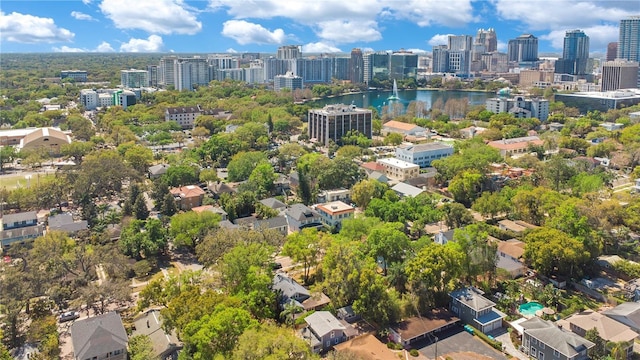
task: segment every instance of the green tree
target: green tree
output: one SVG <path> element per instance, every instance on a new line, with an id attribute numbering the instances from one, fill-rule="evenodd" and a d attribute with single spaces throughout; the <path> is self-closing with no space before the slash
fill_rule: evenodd
<path id="1" fill-rule="evenodd" d="M 382 183 L 374 179 L 366 179 L 359 182 L 353 186 L 351 193 L 351 198 L 356 205 L 364 209 L 366 209 L 370 201 L 374 198 L 382 198 L 385 191 L 389 188 Z"/>
<path id="2" fill-rule="evenodd" d="M 174 244 L 179 247 L 184 246 L 194 249 L 199 242 L 203 240 L 206 235 L 212 230 L 216 229 L 219 221 L 219 215 L 207 211 L 199 213 L 189 211 L 184 213 L 174 215 L 171 220 L 170 234 L 174 240 Z"/>
<path id="3" fill-rule="evenodd" d="M 136 219 L 140 220 L 144 220 L 148 218 L 149 214 L 149 210 L 146 203 L 143 193 L 139 193 L 135 201 L 133 206 Z"/>
<path id="4" fill-rule="evenodd" d="M 124 158 L 127 164 L 128 164 L 140 174 L 145 175 L 153 159 L 153 155 L 152 150 L 148 148 L 140 145 L 133 145 L 126 150 L 124 154 Z"/>
<path id="5" fill-rule="evenodd" d="M 289 235 L 283 247 L 283 254 L 292 258 L 296 262 L 302 263 L 303 267 L 303 277 L 305 282 L 309 281 L 310 272 L 312 268 L 316 266 L 318 261 L 318 256 L 321 250 L 320 243 L 321 234 L 314 228 L 305 228 L 300 231 Z"/>
<path id="6" fill-rule="evenodd" d="M 2 146 L 0 149 L 0 172 L 4 172 L 4 165 L 13 162 L 16 156 L 17 155 L 14 147 L 12 146 Z"/>
<path id="7" fill-rule="evenodd" d="M 589 341 L 594 342 L 595 346 L 589 350 L 589 355 L 591 359 L 598 360 L 603 360 L 607 358 L 607 341 L 601 338 L 597 329 L 594 327 L 586 332 L 584 338 Z"/>
<path id="8" fill-rule="evenodd" d="M 374 322 L 382 327 L 396 323 L 400 317 L 400 310 L 397 293 L 393 289 L 389 290 L 383 278 L 377 275 L 375 269 L 369 266 L 360 272 L 359 281 L 359 291 L 357 299 L 353 303 L 353 309 L 364 318 Z"/>
<path id="9" fill-rule="evenodd" d="M 174 197 L 171 193 L 167 193 L 164 198 L 161 209 L 161 213 L 166 216 L 170 217 L 177 213 L 178 211 L 177 205 Z"/>
<path id="10" fill-rule="evenodd" d="M 524 257 L 527 263 L 542 274 L 548 276 L 554 274 L 570 276 L 580 276 L 590 258 L 590 254 L 585 248 L 582 242 L 561 231 L 551 228 L 542 227 L 534 230 L 525 236 L 525 250 Z"/>
<path id="11" fill-rule="evenodd" d="M 575 174 L 575 170 L 572 166 L 568 164 L 566 160 L 558 156 L 553 156 L 549 161 L 545 163 L 543 170 L 543 176 L 550 184 L 553 190 L 558 191 L 564 188 L 568 182 Z"/>
<path id="12" fill-rule="evenodd" d="M 177 164 L 169 167 L 166 172 L 162 177 L 162 179 L 168 186 L 177 187 L 187 185 L 194 184 L 198 181 L 199 177 L 199 173 L 195 166 L 184 164 Z"/>
<path id="13" fill-rule="evenodd" d="M 481 188 L 484 181 L 484 176 L 476 171 L 464 171 L 456 175 L 450 182 L 448 188 L 456 201 L 469 207 L 475 199 L 478 193 L 480 193 Z"/>
<path id="14" fill-rule="evenodd" d="M 466 209 L 464 205 L 455 202 L 453 203 L 446 203 L 442 208 L 443 213 L 445 222 L 448 228 L 459 228 L 464 226 L 473 222 L 473 217 L 470 212 Z"/>
<path id="15" fill-rule="evenodd" d="M 158 358 L 155 354 L 152 341 L 148 335 L 140 334 L 141 335 L 136 335 L 129 338 L 129 355 L 131 360 L 158 360 Z"/>
<path id="16" fill-rule="evenodd" d="M 252 172 L 259 164 L 268 162 L 265 154 L 261 152 L 253 152 L 242 152 L 235 155 L 233 157 L 229 163 L 228 168 L 228 180 L 234 182 L 248 180 Z"/>
<path id="17" fill-rule="evenodd" d="M 473 202 L 472 209 L 477 212 L 484 216 L 490 216 L 492 221 L 498 214 L 506 213 L 510 208 L 510 204 L 509 200 L 503 197 L 500 193 L 496 192 L 483 192 L 482 195 Z"/>
<path id="18" fill-rule="evenodd" d="M 281 360 L 310 360 L 317 359 L 317 355 L 313 354 L 312 350 L 305 341 L 294 334 L 292 330 L 286 329 L 266 323 L 257 327 L 248 329 L 242 333 L 239 337 L 233 353 L 232 359 L 237 360 L 260 360 L 264 359 Z"/>
<path id="19" fill-rule="evenodd" d="M 248 179 L 249 183 L 255 184 L 257 188 L 258 194 L 262 195 L 266 195 L 270 194 L 274 187 L 274 182 L 277 178 L 277 175 L 274 170 L 271 164 L 264 162 L 255 166 L 251 172 Z"/>
<path id="20" fill-rule="evenodd" d="M 405 252 L 409 247 L 409 240 L 402 230 L 405 227 L 400 223 L 384 223 L 377 227 L 372 229 L 367 239 L 368 254 L 376 259 L 382 259 L 383 273 L 386 277 L 388 265 L 395 262 L 402 262 L 404 257 Z"/>
<path id="21" fill-rule="evenodd" d="M 401 144 L 404 139 L 401 133 L 388 133 L 384 138 L 384 144 L 387 145 L 393 145 L 397 146 L 397 145 Z"/>

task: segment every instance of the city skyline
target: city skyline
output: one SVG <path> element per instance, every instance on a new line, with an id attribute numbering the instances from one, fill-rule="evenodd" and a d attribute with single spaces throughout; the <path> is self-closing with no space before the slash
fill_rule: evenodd
<path id="1" fill-rule="evenodd" d="M 444 2 L 412 0 L 404 1 L 357 0 L 345 2 L 331 0 L 289 3 L 282 0 L 219 0 L 197 1 L 169 0 L 138 0 L 132 3 L 121 0 L 79 0 L 75 1 L 4 1 L 0 17 L 1 52 L 156 52 L 197 53 L 250 52 L 274 53 L 279 46 L 289 44 L 301 45 L 303 53 L 334 52 L 349 53 L 354 46 L 367 51 L 396 50 L 401 49 L 431 52 L 433 45 L 447 44 L 448 35 L 475 35 L 478 29 L 495 28 L 499 51 L 506 52 L 508 41 L 524 34 L 532 34 L 539 38 L 539 52 L 562 54 L 565 32 L 579 29 L 589 36 L 591 52 L 606 53 L 608 43 L 618 41 L 620 20 L 640 14 L 635 1 L 538 1 L 516 2 L 508 0 L 491 0 L 485 1 L 455 0 Z M 553 8 L 552 14 L 543 11 Z"/>

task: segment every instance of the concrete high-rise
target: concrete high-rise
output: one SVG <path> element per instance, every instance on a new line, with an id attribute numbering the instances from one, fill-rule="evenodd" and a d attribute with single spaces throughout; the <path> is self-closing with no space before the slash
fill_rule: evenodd
<path id="1" fill-rule="evenodd" d="M 301 58 L 302 56 L 301 47 L 298 45 L 286 45 L 278 48 L 276 58 L 279 59 L 294 59 Z"/>
<path id="2" fill-rule="evenodd" d="M 509 40 L 508 45 L 508 60 L 511 62 L 530 62 L 538 60 L 538 38 L 530 34 L 523 34 L 515 39 Z"/>
<path id="3" fill-rule="evenodd" d="M 303 78 L 299 76 L 295 76 L 293 72 L 288 72 L 284 75 L 278 75 L 274 77 L 274 91 L 280 91 L 283 89 L 288 89 L 292 91 L 303 88 Z"/>
<path id="4" fill-rule="evenodd" d="M 371 140 L 372 134 L 372 111 L 368 109 L 358 108 L 354 105 L 335 104 L 337 105 L 328 105 L 321 109 L 311 109 L 308 113 L 308 134 L 311 139 L 315 139 L 326 146 L 331 140 L 337 143 L 350 131 L 357 131 Z"/>
<path id="5" fill-rule="evenodd" d="M 139 88 L 148 86 L 149 82 L 148 77 L 148 70 L 141 70 L 131 69 L 129 70 L 121 70 L 121 83 L 122 87 L 127 88 Z"/>
<path id="6" fill-rule="evenodd" d="M 562 58 L 556 61 L 556 68 L 554 72 L 573 75 L 585 75 L 589 56 L 589 38 L 582 30 L 572 30 L 566 32 L 564 40 L 563 54 Z"/>
<path id="7" fill-rule="evenodd" d="M 472 51 L 473 37 L 469 35 L 448 35 L 448 49 L 451 51 Z"/>
<path id="8" fill-rule="evenodd" d="M 621 20 L 620 25 L 617 58 L 632 61 L 640 61 L 640 16 L 633 16 L 629 18 Z"/>
<path id="9" fill-rule="evenodd" d="M 210 80 L 209 75 L 209 69 L 207 59 L 198 57 L 193 57 L 191 58 L 180 58 L 174 61 L 174 76 L 175 78 L 174 83 L 175 89 L 180 91 L 185 90 L 192 90 L 195 86 L 208 85 Z"/>
<path id="10" fill-rule="evenodd" d="M 616 60 L 603 63 L 601 86 L 601 91 L 609 91 L 613 90 L 634 88 L 638 87 L 638 74 L 639 66 L 638 62 L 621 59 Z"/>
<path id="11" fill-rule="evenodd" d="M 354 84 L 360 83 L 364 82 L 364 59 L 362 51 L 358 48 L 354 48 L 351 52 L 349 67 L 349 80 Z"/>
<path id="12" fill-rule="evenodd" d="M 390 78 L 399 80 L 411 77 L 414 78 L 416 77 L 418 64 L 418 55 L 408 51 L 400 50 L 400 51 L 392 53 L 390 57 Z"/>
<path id="13" fill-rule="evenodd" d="M 482 44 L 484 47 L 484 52 L 493 52 L 497 51 L 497 38 L 495 30 L 492 28 L 486 29 L 488 30 L 483 29 L 479 29 L 476 35 L 475 42 L 477 44 Z"/>
<path id="14" fill-rule="evenodd" d="M 445 73 L 449 71 L 449 51 L 446 45 L 437 45 L 432 47 L 432 72 L 437 73 Z"/>
<path id="15" fill-rule="evenodd" d="M 606 61 L 612 61 L 616 59 L 617 57 L 618 43 L 616 42 L 609 42 L 607 46 Z"/>

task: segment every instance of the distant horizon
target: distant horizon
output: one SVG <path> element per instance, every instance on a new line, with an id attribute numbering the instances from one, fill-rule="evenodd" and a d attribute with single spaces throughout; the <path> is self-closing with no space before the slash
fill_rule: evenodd
<path id="1" fill-rule="evenodd" d="M 640 13 L 636 1 L 622 0 L 573 1 L 569 0 L 543 0 L 515 2 L 511 0 L 476 1 L 470 0 L 450 0 L 444 3 L 427 0 L 392 1 L 374 0 L 329 0 L 288 3 L 282 0 L 137 0 L 133 2 L 122 0 L 37 0 L 33 1 L 4 1 L 0 15 L 0 45 L 3 53 L 170 53 L 181 54 L 258 52 L 267 54 L 274 53 L 279 45 L 299 44 L 306 54 L 349 53 L 352 48 L 382 51 L 404 49 L 416 52 L 430 52 L 434 45 L 446 44 L 448 35 L 475 35 L 478 29 L 495 28 L 498 41 L 498 51 L 506 52 L 508 41 L 522 34 L 531 34 L 539 38 L 539 54 L 556 54 L 561 52 L 566 31 L 581 29 L 590 37 L 590 54 L 606 53 L 607 43 L 618 41 L 620 20 Z"/>

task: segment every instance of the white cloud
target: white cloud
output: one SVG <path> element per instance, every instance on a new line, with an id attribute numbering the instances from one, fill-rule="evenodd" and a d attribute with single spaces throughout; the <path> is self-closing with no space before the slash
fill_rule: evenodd
<path id="1" fill-rule="evenodd" d="M 331 44 L 322 42 L 316 42 L 314 43 L 309 43 L 302 46 L 302 52 L 305 53 L 339 53 L 343 51 Z"/>
<path id="2" fill-rule="evenodd" d="M 618 26 L 612 25 L 595 25 L 597 26 L 588 27 L 581 29 L 589 38 L 589 45 L 590 51 L 594 51 L 606 49 L 607 44 L 618 40 L 619 34 L 619 30 Z M 562 50 L 564 45 L 564 39 L 566 32 L 565 30 L 555 30 L 539 37 L 542 40 L 546 40 L 550 42 L 552 47 L 559 50 Z"/>
<path id="3" fill-rule="evenodd" d="M 407 49 L 407 51 L 417 54 L 424 54 L 430 52 L 428 51 L 423 49 L 415 48 L 409 48 L 411 49 Z"/>
<path id="4" fill-rule="evenodd" d="M 197 20 L 195 11 L 190 8 L 181 0 L 138 0 L 134 1 L 122 0 L 103 0 L 99 6 L 103 14 L 112 20 L 117 28 L 122 29 L 138 29 L 154 34 L 187 34 L 191 35 L 200 32 L 202 28 L 202 23 Z"/>
<path id="5" fill-rule="evenodd" d="M 0 39 L 4 41 L 22 43 L 45 43 L 68 42 L 74 38 L 75 34 L 69 30 L 56 26 L 53 19 L 34 16 L 32 15 L 13 12 L 9 14 L 0 11 Z"/>
<path id="6" fill-rule="evenodd" d="M 85 5 L 89 5 L 92 1 L 93 0 L 82 0 L 82 1 Z"/>
<path id="7" fill-rule="evenodd" d="M 223 23 L 222 35 L 233 39 L 241 45 L 252 44 L 281 44 L 285 42 L 287 37 L 283 29 L 277 29 L 270 31 L 261 25 L 241 20 L 230 20 Z"/>
<path id="8" fill-rule="evenodd" d="M 160 36 L 156 35 L 151 35 L 146 39 L 141 39 L 131 38 L 128 43 L 123 43 L 120 47 L 120 52 L 158 52 L 162 50 L 163 46 L 163 40 Z"/>
<path id="9" fill-rule="evenodd" d="M 317 23 L 319 30 L 315 32 L 322 39 L 337 43 L 350 43 L 364 41 L 376 41 L 382 39 L 382 34 L 378 31 L 376 22 L 372 20 L 366 20 L 362 21 L 356 20 L 330 20 Z"/>
<path id="10" fill-rule="evenodd" d="M 449 36 L 453 36 L 453 34 L 435 34 L 431 39 L 427 41 L 428 44 L 434 46 L 440 45 L 444 45 L 448 44 L 448 38 Z"/>
<path id="11" fill-rule="evenodd" d="M 497 50 L 501 52 L 506 52 L 508 48 L 508 44 L 507 42 L 499 41 L 497 43 Z"/>
<path id="12" fill-rule="evenodd" d="M 238 51 L 232 48 L 228 48 L 226 51 L 226 53 L 238 53 Z"/>
<path id="13" fill-rule="evenodd" d="M 93 17 L 87 14 L 77 11 L 72 11 L 71 14 L 71 16 L 78 20 L 92 21 L 96 20 Z"/>
<path id="14" fill-rule="evenodd" d="M 620 20 L 637 12 L 638 7 L 636 1 L 591 1 L 553 0 L 553 11 L 544 11 L 540 2 L 532 1 L 493 0 L 499 16 L 505 19 L 523 22 L 526 28 L 522 31 L 561 30 L 580 29 L 608 22 L 617 24 Z M 624 8 L 629 4 L 629 9 Z"/>
<path id="15" fill-rule="evenodd" d="M 115 51 L 111 45 L 108 42 L 104 41 L 102 43 L 98 45 L 95 51 L 98 52 L 113 52 Z"/>
<path id="16" fill-rule="evenodd" d="M 422 27 L 437 24 L 455 27 L 464 25 L 477 20 L 473 15 L 472 0 L 449 0 L 445 2 L 418 0 L 395 1 L 373 0 L 331 0 L 311 1 L 253 0 L 209 0 L 212 9 L 225 11 L 234 19 L 269 19 L 281 17 L 292 20 L 298 24 L 310 26 L 314 29 L 320 39 L 334 43 L 351 43 L 365 41 L 369 42 L 379 40 L 383 37 L 379 30 L 379 23 L 380 19 L 399 20 L 408 20 Z"/>
<path id="17" fill-rule="evenodd" d="M 54 47 L 52 48 L 54 52 L 58 52 L 73 53 L 87 52 L 87 50 L 86 49 L 76 48 L 66 46 L 62 46 L 60 47 Z"/>
<path id="18" fill-rule="evenodd" d="M 373 48 L 369 47 L 363 47 L 365 48 L 361 48 L 362 52 L 364 53 L 375 52 L 375 50 Z"/>

